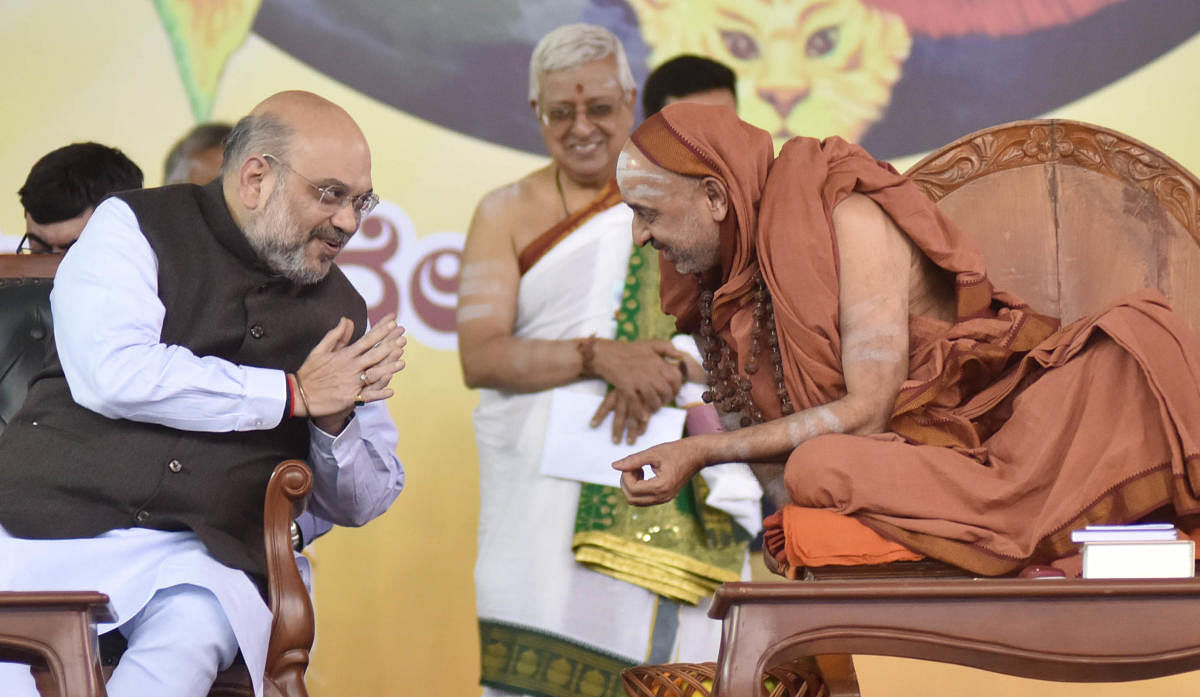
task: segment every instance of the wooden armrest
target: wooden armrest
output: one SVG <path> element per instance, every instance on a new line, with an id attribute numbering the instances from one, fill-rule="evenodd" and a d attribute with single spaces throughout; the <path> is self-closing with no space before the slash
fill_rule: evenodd
<path id="1" fill-rule="evenodd" d="M 273 617 L 271 635 L 266 661 L 266 681 L 268 695 L 274 689 L 277 693 L 297 697 L 307 695 L 304 679 L 314 638 L 314 612 L 310 597 L 297 568 L 291 538 L 291 523 L 312 486 L 313 476 L 307 465 L 297 460 L 287 460 L 278 465 L 268 483 L 264 507 L 264 534 L 267 558 L 269 603 Z"/>

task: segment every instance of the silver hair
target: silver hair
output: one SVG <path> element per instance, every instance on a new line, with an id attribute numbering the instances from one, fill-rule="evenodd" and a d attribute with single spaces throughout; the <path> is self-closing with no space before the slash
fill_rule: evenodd
<path id="1" fill-rule="evenodd" d="M 240 168 L 247 158 L 263 154 L 269 154 L 286 159 L 295 130 L 273 114 L 264 113 L 257 115 L 247 115 L 237 122 L 225 140 L 224 155 L 222 166 L 222 177 Z"/>
<path id="2" fill-rule="evenodd" d="M 628 92 L 636 88 L 625 51 L 619 39 L 606 28 L 589 24 L 577 23 L 562 26 L 545 35 L 535 47 L 530 63 L 529 101 L 537 101 L 540 94 L 540 79 L 543 74 L 563 70 L 573 70 L 591 61 L 600 60 L 612 55 L 616 57 L 618 81 L 623 90 Z"/>
<path id="3" fill-rule="evenodd" d="M 164 167 L 164 184 L 173 184 L 189 181 L 189 159 L 199 152 L 212 148 L 223 147 L 226 138 L 232 129 L 229 124 L 213 122 L 199 124 L 192 129 L 175 144 L 167 156 Z"/>

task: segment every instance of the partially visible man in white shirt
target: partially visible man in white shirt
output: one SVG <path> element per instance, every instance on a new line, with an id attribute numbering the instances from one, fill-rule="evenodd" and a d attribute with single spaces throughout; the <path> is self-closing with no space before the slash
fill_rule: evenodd
<path id="1" fill-rule="evenodd" d="M 106 688 L 113 697 L 144 695 L 205 696 L 215 675 L 241 651 L 260 696 L 270 617 L 255 581 L 262 582 L 261 501 L 273 464 L 293 456 L 307 461 L 316 475 L 309 508 L 338 525 L 360 525 L 386 511 L 403 486 L 403 469 L 395 454 L 397 432 L 385 405 L 392 376 L 404 367 L 405 337 L 390 315 L 368 331 L 365 304 L 332 261 L 374 205 L 368 143 L 343 109 L 309 92 L 284 92 L 266 99 L 236 126 L 228 140 L 222 177 L 207 187 L 185 186 L 131 192 L 101 203 L 60 267 L 51 298 L 59 360 L 33 379 L 25 405 L 0 438 L 0 590 L 95 589 L 110 595 L 128 645 Z M 31 690 L 27 666 L 0 675 L 7 690 Z"/>

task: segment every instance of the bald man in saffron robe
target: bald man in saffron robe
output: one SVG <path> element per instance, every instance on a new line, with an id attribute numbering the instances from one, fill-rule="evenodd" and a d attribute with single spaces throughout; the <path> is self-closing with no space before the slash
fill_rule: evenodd
<path id="1" fill-rule="evenodd" d="M 634 210 L 633 241 L 657 248 L 663 261 L 662 303 L 684 328 L 698 333 L 714 401 L 733 430 L 666 443 L 617 462 L 627 499 L 643 506 L 671 499 L 679 484 L 707 466 L 733 460 L 759 462 L 783 472 L 778 492 L 794 505 L 849 515 L 901 550 L 931 556 L 981 574 L 1002 574 L 1074 553 L 1069 532 L 1090 523 L 1127 523 L 1164 508 L 1179 516 L 1200 512 L 1197 426 L 1200 422 L 1200 361 L 1195 340 L 1158 291 L 1145 289 L 1065 328 L 990 284 L 981 253 L 910 181 L 841 138 L 794 138 L 774 157 L 769 135 L 716 107 L 671 105 L 638 128 L 621 153 L 617 177 L 625 201 Z M 644 477 L 642 466 L 650 465 L 658 476 Z"/>

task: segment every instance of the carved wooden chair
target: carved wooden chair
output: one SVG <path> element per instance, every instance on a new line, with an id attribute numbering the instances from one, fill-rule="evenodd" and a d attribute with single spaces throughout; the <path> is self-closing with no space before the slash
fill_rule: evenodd
<path id="1" fill-rule="evenodd" d="M 0 592 L 0 659 L 30 663 L 43 696 L 102 697 L 105 670 L 97 647 L 96 624 L 113 619 L 106 595 L 92 592 L 66 593 Z M 265 692 L 270 697 L 307 697 L 304 678 L 314 637 L 314 616 L 310 597 L 296 567 L 290 531 L 297 506 L 305 499 L 312 485 L 312 474 L 303 462 L 292 460 L 279 463 L 269 481 L 264 504 L 264 535 L 268 564 L 268 599 L 273 618 L 266 665 Z M 22 403 L 30 379 L 40 368 L 52 341 L 48 292 L 61 255 L 4 255 L 0 255 L 0 430 Z M 253 697 L 250 675 L 241 660 L 219 674 L 209 697 Z"/>
<path id="2" fill-rule="evenodd" d="M 779 681 L 766 685 L 778 694 L 859 695 L 851 654 L 876 654 L 955 663 L 1023 677 L 1080 682 L 1127 681 L 1200 669 L 1200 634 L 1192 630 L 1200 619 L 1200 579 L 1107 581 L 1073 579 L 965 578 L 966 573 L 934 562 L 906 562 L 880 566 L 809 569 L 804 581 L 726 584 L 718 590 L 709 614 L 725 623 L 718 664 L 710 669 L 712 694 L 721 697 L 750 697 L 765 694 L 763 675 L 790 671 L 804 681 L 792 692 L 779 691 Z M 911 168 L 907 174 L 982 247 L 995 286 L 1015 292 L 1037 310 L 1070 321 L 1146 285 L 1160 288 L 1197 334 L 1200 329 L 1200 181 L 1163 154 L 1118 132 L 1068 120 L 1036 120 L 1004 124 L 973 133 L 936 151 Z M 627 670 L 626 691 L 638 697 L 705 694 L 669 667 L 646 667 Z"/>

